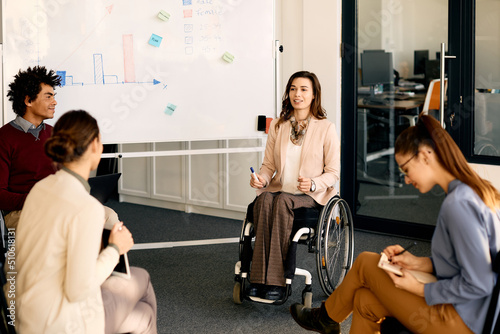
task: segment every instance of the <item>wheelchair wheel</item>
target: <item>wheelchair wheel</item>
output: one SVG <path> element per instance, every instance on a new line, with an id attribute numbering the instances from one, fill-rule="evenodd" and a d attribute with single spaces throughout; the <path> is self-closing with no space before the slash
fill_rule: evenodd
<path id="1" fill-rule="evenodd" d="M 329 201 L 324 207 L 321 213 L 318 225 L 317 246 L 316 258 L 318 274 L 321 286 L 326 295 L 330 295 L 341 282 L 352 265 L 354 248 L 354 242 L 353 223 L 350 210 L 346 202 L 342 199 L 336 196 Z"/>

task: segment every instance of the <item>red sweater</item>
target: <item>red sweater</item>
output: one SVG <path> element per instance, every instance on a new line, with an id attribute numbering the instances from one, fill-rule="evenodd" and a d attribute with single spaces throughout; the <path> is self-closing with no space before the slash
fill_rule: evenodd
<path id="1" fill-rule="evenodd" d="M 10 211 L 17 210 L 21 210 L 27 195 L 35 183 L 49 175 L 55 173 L 56 169 L 50 158 L 44 153 L 44 144 L 51 134 L 53 128 L 46 123 L 44 129 L 40 131 L 39 139 L 36 139 L 33 134 L 24 132 L 16 128 L 9 123 L 0 128 L 0 209 Z"/>

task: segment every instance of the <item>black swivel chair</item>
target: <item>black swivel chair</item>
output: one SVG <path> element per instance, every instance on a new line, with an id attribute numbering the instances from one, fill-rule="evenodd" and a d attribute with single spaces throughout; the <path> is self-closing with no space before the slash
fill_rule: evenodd
<path id="1" fill-rule="evenodd" d="M 483 334 L 500 333 L 500 321 L 494 322 L 495 313 L 498 303 L 500 292 L 500 277 L 499 277 L 494 288 L 492 293 L 492 297 L 490 302 L 487 315 L 483 329 Z M 388 317 L 382 322 L 381 327 L 381 334 L 411 334 L 411 332 L 400 323 L 396 318 Z M 494 273 L 500 274 L 500 252 L 498 252 L 493 262 L 492 267 Z M 493 327 L 495 329 L 492 331 Z"/>

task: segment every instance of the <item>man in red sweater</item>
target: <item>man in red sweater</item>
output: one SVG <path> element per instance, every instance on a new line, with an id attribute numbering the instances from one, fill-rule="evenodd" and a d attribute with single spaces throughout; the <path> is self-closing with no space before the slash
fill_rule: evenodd
<path id="1" fill-rule="evenodd" d="M 20 213 L 27 195 L 35 183 L 56 171 L 56 167 L 45 154 L 44 147 L 45 142 L 52 132 L 52 126 L 45 124 L 44 120 L 53 118 L 56 104 L 54 88 L 60 85 L 60 78 L 53 70 L 48 71 L 45 67 L 37 66 L 23 71 L 19 71 L 10 85 L 7 95 L 17 116 L 14 120 L 0 128 L 0 208 L 4 214 L 5 222 L 7 227 L 16 227 L 19 219 Z"/>

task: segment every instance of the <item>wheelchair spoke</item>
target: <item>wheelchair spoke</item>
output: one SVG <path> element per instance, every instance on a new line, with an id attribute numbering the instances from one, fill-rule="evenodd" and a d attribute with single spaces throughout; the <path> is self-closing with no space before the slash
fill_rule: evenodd
<path id="1" fill-rule="evenodd" d="M 350 212 L 348 207 L 344 200 L 338 199 L 332 206 L 328 208 L 328 216 L 324 217 L 318 237 L 320 240 L 318 243 L 318 250 L 321 257 L 321 270 L 318 268 L 321 284 L 324 291 L 328 295 L 340 284 L 352 263 L 353 241 L 353 234 Z"/>

